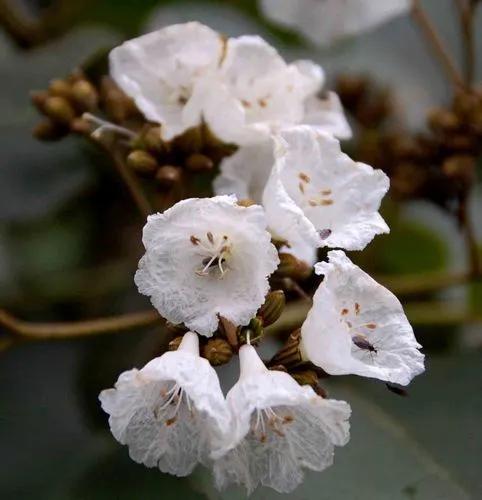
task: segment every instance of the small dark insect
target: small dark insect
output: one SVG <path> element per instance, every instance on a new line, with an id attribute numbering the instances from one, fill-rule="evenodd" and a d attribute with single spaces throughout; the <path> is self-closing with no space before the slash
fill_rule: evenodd
<path id="1" fill-rule="evenodd" d="M 377 353 L 377 350 L 364 336 L 360 335 L 354 335 L 352 339 L 353 343 L 359 348 L 367 351 Z"/>
<path id="2" fill-rule="evenodd" d="M 404 389 L 390 383 L 387 383 L 385 384 L 388 390 L 399 396 L 406 397 L 408 396 L 408 392 Z"/>
<path id="3" fill-rule="evenodd" d="M 318 232 L 320 237 L 322 240 L 326 239 L 331 235 L 332 231 L 331 229 L 323 229 Z"/>

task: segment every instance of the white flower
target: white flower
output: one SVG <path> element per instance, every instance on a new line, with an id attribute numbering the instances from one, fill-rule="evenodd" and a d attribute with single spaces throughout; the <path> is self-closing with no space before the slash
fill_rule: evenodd
<path id="1" fill-rule="evenodd" d="M 424 371 L 424 356 L 419 351 L 420 346 L 415 339 L 413 331 L 403 311 L 402 306 L 396 297 L 350 261 L 342 251 L 332 251 L 328 253 L 329 263 L 323 262 L 315 265 L 315 272 L 324 275 L 324 280 L 314 295 L 312 308 L 302 326 L 301 333 L 301 349 L 303 356 L 332 375 L 353 374 L 381 379 L 389 382 L 407 385 L 413 377 Z"/>
<path id="2" fill-rule="evenodd" d="M 135 280 L 140 292 L 151 297 L 152 303 L 163 317 L 175 324 L 184 323 L 189 329 L 209 337 L 216 330 L 220 314 L 238 326 L 247 324 L 262 304 L 269 288 L 268 277 L 276 268 L 279 262 L 276 250 L 267 231 L 264 213 L 260 206 L 242 207 L 237 205 L 235 197 L 219 196 L 213 198 L 183 200 L 161 214 L 149 216 L 143 234 L 143 243 L 147 251 L 140 262 Z"/>
<path id="3" fill-rule="evenodd" d="M 320 471 L 333 464 L 334 445 L 343 446 L 349 441 L 349 418 L 351 410 L 348 404 L 342 401 L 328 400 L 318 397 L 310 386 L 300 386 L 288 373 L 268 371 L 251 345 L 243 345 L 239 351 L 241 372 L 239 380 L 227 395 L 227 401 L 234 419 L 231 439 L 223 449 L 213 451 L 213 457 L 222 457 L 214 463 L 214 472 L 217 485 L 220 489 L 231 483 L 243 484 L 250 494 L 259 484 L 271 487 L 279 492 L 290 492 L 303 481 L 303 468 Z"/>
<path id="4" fill-rule="evenodd" d="M 239 144 L 251 144 L 267 140 L 270 133 L 286 125 L 302 123 L 306 120 L 344 138 L 351 137 L 351 131 L 339 102 L 332 98 L 320 99 L 316 96 L 321 91 L 324 81 L 323 70 L 317 65 L 309 61 L 299 61 L 288 65 L 273 47 L 258 36 L 243 36 L 227 40 L 226 54 L 220 69 L 220 78 L 204 83 L 205 89 L 204 93 L 200 92 L 199 100 L 203 101 L 204 117 L 214 133 L 224 141 Z M 223 109 L 223 113 L 219 113 L 219 109 Z"/>
<path id="5" fill-rule="evenodd" d="M 307 126 L 299 126 L 281 131 L 277 137 L 276 161 L 263 194 L 263 200 L 269 227 L 278 236 L 293 244 L 300 240 L 314 247 L 339 247 L 351 250 L 361 250 L 378 234 L 389 232 L 388 227 L 378 212 L 381 200 L 389 188 L 389 180 L 382 171 L 352 160 L 341 151 L 339 142 L 331 136 L 318 132 Z"/>
<path id="6" fill-rule="evenodd" d="M 231 427 L 231 418 L 215 371 L 206 360 L 199 356 L 199 342 L 196 334 L 189 332 L 184 335 L 180 346 L 176 352 L 168 352 L 150 362 L 140 370 L 135 369 L 122 373 L 113 388 L 102 391 L 99 397 L 104 411 L 108 413 L 111 432 L 120 443 L 127 445 L 132 459 L 149 467 L 158 467 L 161 471 L 180 476 L 185 476 L 191 473 L 198 463 L 208 464 L 212 446 L 217 447 Z"/>
<path id="7" fill-rule="evenodd" d="M 410 10 L 411 0 L 277 0 L 260 0 L 262 10 L 267 17 L 275 22 L 288 27 L 297 29 L 308 39 L 316 44 L 327 45 L 343 37 L 358 34 L 371 29 L 399 15 L 406 13 Z"/>
<path id="8" fill-rule="evenodd" d="M 180 134 L 189 128 L 200 124 L 200 110 L 193 106 L 192 96 L 197 86 L 217 69 L 223 55 L 224 43 L 219 34 L 207 27 L 195 22 L 173 25 L 128 41 L 112 50 L 110 55 L 111 75 L 124 92 L 134 99 L 138 107 L 147 119 L 162 124 L 162 136 L 168 140 Z"/>

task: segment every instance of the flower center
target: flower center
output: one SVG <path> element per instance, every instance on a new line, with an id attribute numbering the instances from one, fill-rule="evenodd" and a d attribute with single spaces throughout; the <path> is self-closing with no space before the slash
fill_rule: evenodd
<path id="1" fill-rule="evenodd" d="M 199 268 L 195 271 L 198 276 L 215 276 L 222 279 L 229 269 L 228 260 L 231 254 L 232 246 L 227 235 L 214 235 L 209 231 L 205 234 L 205 238 L 201 238 L 194 235 L 189 236 L 191 244 L 199 248 L 200 251 L 198 255 L 202 258 Z"/>
<path id="2" fill-rule="evenodd" d="M 192 89 L 181 85 L 181 86 L 171 89 L 167 99 L 170 104 L 176 104 L 180 106 L 184 106 L 189 100 L 192 94 Z"/>
<path id="3" fill-rule="evenodd" d="M 314 186 L 309 175 L 300 171 L 298 175 L 299 182 L 298 183 L 298 188 L 302 196 L 303 201 L 307 206 L 314 207 L 321 207 L 330 206 L 334 204 L 332 188 L 324 187 L 321 190 Z"/>
<path id="4" fill-rule="evenodd" d="M 170 389 L 163 387 L 160 391 L 161 399 L 159 403 L 153 410 L 155 419 L 159 422 L 163 422 L 166 426 L 170 426 L 176 423 L 183 401 L 184 401 L 191 416 L 194 416 L 194 410 L 191 405 L 191 401 L 183 389 L 175 382 Z"/>
<path id="5" fill-rule="evenodd" d="M 256 409 L 256 415 L 252 418 L 251 430 L 256 439 L 258 439 L 261 443 L 265 443 L 267 440 L 270 432 L 279 437 L 285 437 L 285 430 L 286 426 L 294 421 L 293 415 L 287 412 L 278 411 L 278 413 L 271 408 L 267 408 L 265 409 Z"/>

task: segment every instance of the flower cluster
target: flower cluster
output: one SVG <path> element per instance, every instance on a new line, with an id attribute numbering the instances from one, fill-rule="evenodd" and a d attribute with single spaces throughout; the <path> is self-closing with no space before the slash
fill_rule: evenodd
<path id="1" fill-rule="evenodd" d="M 160 214 L 149 215 L 143 234 L 144 252 L 134 281 L 165 319 L 185 331 L 177 349 L 149 362 L 144 368 L 123 373 L 113 388 L 101 392 L 100 399 L 115 439 L 128 446 L 132 459 L 180 477 L 190 474 L 198 462 L 212 469 L 218 488 L 233 483 L 244 485 L 250 493 L 260 484 L 290 493 L 303 479 L 303 469 L 321 471 L 333 463 L 334 447 L 348 443 L 350 408 L 348 403 L 324 398 L 315 380 L 305 380 L 297 369 L 308 366 L 332 375 L 355 374 L 404 385 L 424 370 L 423 357 L 399 300 L 350 261 L 342 250 L 361 250 L 377 235 L 390 230 L 379 213 L 381 201 L 390 186 L 385 173 L 353 160 L 342 152 L 339 141 L 349 130 L 335 93 L 320 101 L 317 95 L 322 83 L 322 69 L 307 61 L 287 65 L 271 46 L 256 36 L 225 40 L 205 26 L 190 23 L 173 26 L 131 41 L 113 50 L 111 57 L 113 77 L 149 120 L 159 122 L 164 137 L 171 137 L 203 122 L 220 138 L 240 146 L 235 154 L 223 161 L 213 187 L 216 197 L 184 199 Z M 263 329 L 280 315 L 280 294 L 269 293 L 284 262 L 279 257 L 289 252 L 325 277 L 314 294 L 312 306 L 296 337 L 296 362 L 283 357 L 283 349 L 274 358 L 278 366 L 261 361 L 254 347 L 262 337 Z M 240 378 L 224 398 L 214 367 L 224 360 L 221 350 L 216 358 L 201 357 L 200 342 L 225 342 L 229 361 L 233 351 L 239 354 Z M 319 247 L 337 248 L 328 253 L 328 261 L 315 264 Z"/>

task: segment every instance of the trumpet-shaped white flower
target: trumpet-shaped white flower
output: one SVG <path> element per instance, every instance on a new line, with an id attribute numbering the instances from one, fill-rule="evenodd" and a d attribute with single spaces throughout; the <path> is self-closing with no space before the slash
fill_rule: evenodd
<path id="1" fill-rule="evenodd" d="M 223 55 L 224 43 L 220 35 L 204 25 L 194 22 L 173 25 L 128 41 L 112 50 L 110 57 L 111 75 L 124 92 L 135 100 L 137 106 L 147 119 L 162 124 L 162 134 L 166 141 L 200 123 L 200 110 L 194 107 L 192 97 L 195 90 L 201 81 L 217 69 Z"/>
<path id="2" fill-rule="evenodd" d="M 243 484 L 250 493 L 260 484 L 273 488 L 279 492 L 290 492 L 303 481 L 303 468 L 320 471 L 333 464 L 334 445 L 343 446 L 349 441 L 349 418 L 351 410 L 348 404 L 342 401 L 328 400 L 318 397 L 310 386 L 300 386 L 288 373 L 268 371 L 251 345 L 243 345 L 239 351 L 241 371 L 240 379 L 227 395 L 227 401 L 234 419 L 231 440 L 227 442 L 224 448 L 214 451 L 213 456 L 221 457 L 214 464 L 214 473 L 218 487 L 222 488 L 231 483 Z"/>
<path id="3" fill-rule="evenodd" d="M 183 200 L 161 214 L 149 216 L 143 234 L 143 243 L 147 251 L 140 262 L 135 281 L 141 293 L 150 296 L 153 305 L 163 317 L 175 324 L 183 323 L 190 329 L 208 337 L 216 330 L 220 314 L 238 326 L 247 324 L 262 304 L 269 288 L 268 277 L 276 268 L 279 262 L 277 252 L 266 229 L 266 222 L 263 209 L 255 205 L 247 208 L 237 205 L 235 197 L 219 196 L 214 198 Z"/>
<path id="4" fill-rule="evenodd" d="M 302 326 L 300 347 L 303 356 L 332 375 L 353 374 L 381 379 L 385 381 L 406 385 L 417 375 L 424 371 L 424 357 L 419 350 L 420 346 L 397 298 L 350 261 L 342 251 L 332 251 L 328 253 L 329 261 L 315 264 L 315 272 L 324 275 L 324 280 L 314 295 L 313 306 Z"/>
<path id="5" fill-rule="evenodd" d="M 381 201 L 389 187 L 389 180 L 382 171 L 352 160 L 341 151 L 339 142 L 335 138 L 317 131 L 307 126 L 299 126 L 281 131 L 277 137 L 276 160 L 263 194 L 263 200 L 269 227 L 278 236 L 294 244 L 301 240 L 314 247 L 339 247 L 351 250 L 361 250 L 378 234 L 389 232 L 388 227 L 378 212 Z"/>
<path id="6" fill-rule="evenodd" d="M 346 36 L 355 35 L 371 29 L 395 17 L 408 12 L 411 5 L 410 0 L 299 0 L 260 0 L 262 9 L 265 15 L 276 23 L 299 30 L 304 36 L 315 44 L 326 45 Z"/>
<path id="7" fill-rule="evenodd" d="M 150 362 L 140 370 L 135 369 L 122 373 L 113 388 L 102 391 L 99 397 L 104 411 L 108 413 L 111 432 L 120 443 L 127 445 L 132 459 L 149 467 L 158 467 L 161 471 L 180 476 L 185 476 L 191 473 L 198 463 L 208 463 L 212 447 L 221 441 L 230 430 L 231 418 L 215 371 L 206 360 L 199 356 L 199 342 L 196 334 L 188 332 L 184 336 L 179 348 L 174 352 L 168 352 Z"/>

